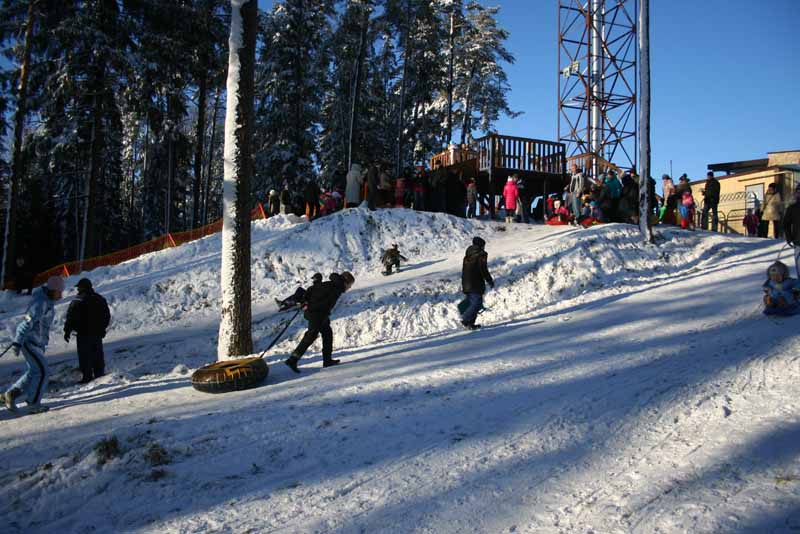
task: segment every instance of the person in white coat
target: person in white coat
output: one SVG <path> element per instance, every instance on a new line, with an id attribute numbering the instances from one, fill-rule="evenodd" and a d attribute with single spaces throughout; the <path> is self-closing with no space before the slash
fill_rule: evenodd
<path id="1" fill-rule="evenodd" d="M 346 207 L 351 208 L 357 207 L 361 201 L 361 188 L 363 184 L 364 177 L 364 173 L 361 166 L 357 163 L 353 163 L 350 170 L 347 175 L 346 180 L 346 190 L 345 195 L 346 203 Z"/>

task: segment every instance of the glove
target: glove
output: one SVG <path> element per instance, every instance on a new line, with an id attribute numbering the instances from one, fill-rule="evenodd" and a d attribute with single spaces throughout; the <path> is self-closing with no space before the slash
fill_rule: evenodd
<path id="1" fill-rule="evenodd" d="M 70 339 L 71 332 L 65 332 L 64 337 L 65 342 L 69 343 Z"/>

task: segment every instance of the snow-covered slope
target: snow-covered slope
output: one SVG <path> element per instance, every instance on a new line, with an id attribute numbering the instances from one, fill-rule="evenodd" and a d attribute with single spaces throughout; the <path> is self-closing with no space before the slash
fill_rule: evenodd
<path id="1" fill-rule="evenodd" d="M 800 403 L 795 392 L 798 379 L 798 318 L 768 319 L 760 314 L 760 283 L 781 247 L 775 242 L 659 228 L 658 246 L 643 246 L 635 228 L 613 224 L 588 230 L 467 221 L 439 214 L 357 209 L 312 222 L 281 216 L 253 224 L 254 336 L 257 348 L 266 346 L 286 316 L 276 312 L 273 297 L 286 296 L 315 272 L 353 271 L 357 285 L 342 297 L 333 317 L 335 355 L 347 364 L 322 371 L 318 341 L 303 361 L 299 378 L 280 363 L 301 337 L 305 322 L 298 320 L 266 358 L 272 371 L 264 387 L 220 396 L 201 395 L 189 386 L 189 372 L 214 358 L 218 299 L 219 237 L 213 237 L 89 274 L 99 291 L 109 297 L 115 320 L 105 347 L 109 375 L 86 386 L 74 386 L 76 356 L 57 334 L 68 302 L 61 303 L 49 353 L 54 375 L 48 414 L 15 418 L 0 410 L 0 512 L 10 532 L 788 532 L 800 527 Z M 458 329 L 461 257 L 474 234 L 484 236 L 497 288 L 487 294 L 482 330 L 471 334 Z M 379 252 L 394 241 L 409 260 L 399 275 L 380 276 Z M 26 299 L 5 295 L 0 320 L 9 333 L 18 320 Z M 23 368 L 19 358 L 0 359 L 0 376 L 6 384 Z"/>

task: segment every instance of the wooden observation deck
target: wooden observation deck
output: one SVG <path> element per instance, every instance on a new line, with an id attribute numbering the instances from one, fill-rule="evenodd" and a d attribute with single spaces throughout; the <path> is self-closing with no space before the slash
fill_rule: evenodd
<path id="1" fill-rule="evenodd" d="M 458 147 L 453 145 L 446 151 L 433 156 L 430 163 L 432 171 L 441 168 L 458 173 L 464 178 L 475 178 L 479 194 L 492 196 L 501 193 L 508 177 L 517 174 L 532 198 L 563 190 L 567 176 L 567 167 L 566 149 L 563 143 L 495 134 L 491 134 L 473 141 L 468 147 Z M 492 202 L 489 209 L 493 209 Z"/>

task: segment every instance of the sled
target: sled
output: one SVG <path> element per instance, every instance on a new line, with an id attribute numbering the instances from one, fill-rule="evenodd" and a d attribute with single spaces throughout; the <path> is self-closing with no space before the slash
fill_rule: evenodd
<path id="1" fill-rule="evenodd" d="M 800 313 L 800 305 L 796 303 L 795 304 L 783 307 L 773 306 L 765 306 L 763 313 L 770 316 L 780 316 L 787 317 L 796 315 Z"/>
<path id="2" fill-rule="evenodd" d="M 260 384 L 268 376 L 268 366 L 261 357 L 252 357 L 242 359 L 218 362 L 204 366 L 194 372 L 191 378 L 192 386 L 199 391 L 210 393 L 222 393 L 252 388 Z"/>
<path id="3" fill-rule="evenodd" d="M 191 377 L 192 386 L 199 391 L 207 393 L 224 393 L 252 388 L 261 384 L 267 378 L 269 371 L 268 366 L 263 358 L 267 351 L 273 347 L 300 313 L 301 309 L 298 309 L 296 313 L 286 321 L 282 329 L 269 345 L 258 357 L 254 357 L 211 363 L 196 370 Z"/>

